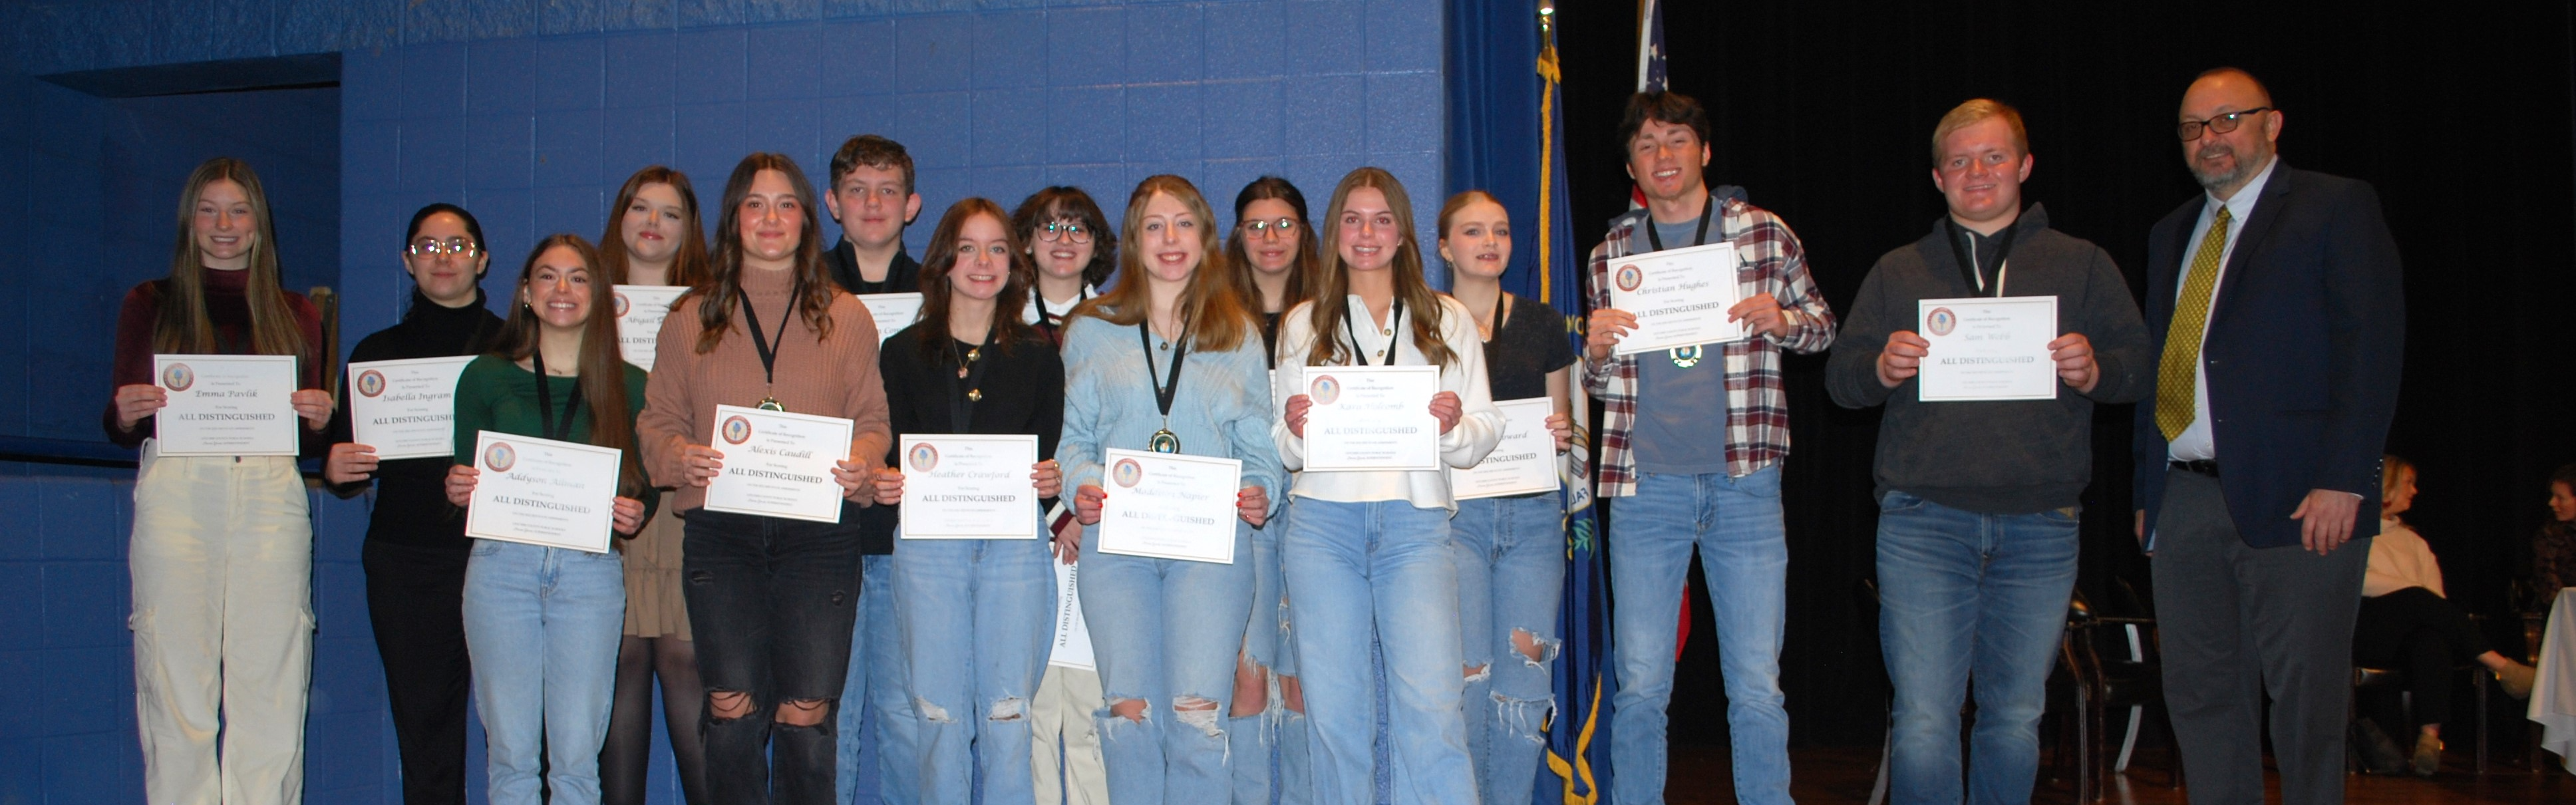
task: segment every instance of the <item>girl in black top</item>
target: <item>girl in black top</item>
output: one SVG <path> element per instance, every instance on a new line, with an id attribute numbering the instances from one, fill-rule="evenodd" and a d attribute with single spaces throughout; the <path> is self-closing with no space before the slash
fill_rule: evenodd
<path id="1" fill-rule="evenodd" d="M 369 618 L 384 669 L 400 758 L 405 802 L 462 802 L 464 793 L 469 664 L 460 607 L 469 547 L 462 512 L 446 501 L 443 486 L 451 461 L 447 456 L 379 461 L 373 446 L 354 443 L 350 395 L 343 393 L 330 432 L 333 443 L 322 469 L 332 491 L 345 498 L 375 489 L 363 555 Z M 350 362 L 466 356 L 482 353 L 502 329 L 503 321 L 487 309 L 478 284 L 490 261 L 477 220 L 466 209 L 440 202 L 422 208 L 411 218 L 402 259 L 414 287 L 402 321 L 360 340 L 351 353 Z"/>
<path id="2" fill-rule="evenodd" d="M 1556 613 L 1566 561 L 1560 492 L 1458 500 L 1452 527 L 1465 663 L 1468 745 L 1483 800 L 1496 803 L 1516 797 L 1538 770 L 1540 732 L 1550 708 L 1550 664 L 1557 654 Z M 1504 292 L 1499 284 L 1512 252 L 1506 208 L 1484 191 L 1470 190 L 1449 198 L 1439 216 L 1438 252 L 1451 269 L 1452 293 L 1473 315 L 1483 346 L 1488 382 L 1497 403 L 1543 397 L 1552 403 L 1545 422 L 1561 455 L 1571 442 L 1568 368 L 1575 360 L 1562 316 L 1546 305 Z"/>
<path id="3" fill-rule="evenodd" d="M 910 539 L 894 556 L 894 585 L 919 737 L 920 802 L 969 805 L 979 765 L 987 803 L 1031 801 L 1029 713 L 1053 633 L 1054 583 L 1047 540 L 1030 539 Z M 1024 305 L 1034 270 L 1000 206 L 984 198 L 969 198 L 950 207 L 932 236 L 920 280 L 925 297 L 920 320 L 888 339 L 878 354 L 899 451 L 902 437 L 937 434 L 1034 434 L 1040 456 L 1053 456 L 1063 417 L 1064 369 L 1051 343 L 1012 314 Z M 924 470 L 937 453 L 890 456 L 875 480 L 877 503 L 890 507 L 903 502 L 904 470 Z M 1052 457 L 1033 463 L 1029 477 L 1039 497 L 1054 498 L 1062 478 Z M 1031 533 L 1040 533 L 1044 502 L 1027 513 Z"/>

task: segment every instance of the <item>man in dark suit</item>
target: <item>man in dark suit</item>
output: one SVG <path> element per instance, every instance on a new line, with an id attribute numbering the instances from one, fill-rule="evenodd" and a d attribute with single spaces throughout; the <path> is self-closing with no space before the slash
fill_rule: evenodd
<path id="1" fill-rule="evenodd" d="M 2162 628 L 2165 693 L 2195 803 L 2262 803 L 2264 798 L 2259 735 L 2264 697 L 2272 698 L 2271 737 L 2285 805 L 2340 803 L 2353 622 L 2378 508 L 2380 460 L 2396 401 L 2404 332 L 2399 258 L 2374 191 L 2364 182 L 2290 168 L 2274 157 L 2284 118 L 2255 77 L 2231 67 L 2203 73 L 2185 93 L 2177 126 L 2188 168 L 2207 191 L 2156 223 L 2150 237 L 2146 314 L 2160 360 L 2154 400 L 2138 405 L 2134 432 L 2138 537 L 2153 558 L 2154 593 Z"/>

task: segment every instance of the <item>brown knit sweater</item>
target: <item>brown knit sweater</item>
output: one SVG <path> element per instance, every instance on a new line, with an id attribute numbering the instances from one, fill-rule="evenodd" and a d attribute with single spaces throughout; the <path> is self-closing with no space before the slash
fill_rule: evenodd
<path id="1" fill-rule="evenodd" d="M 657 339 L 657 361 L 647 385 L 645 409 L 637 424 L 646 469 L 658 483 L 679 484 L 673 509 L 683 514 L 704 507 L 704 488 L 683 483 L 682 448 L 692 444 L 707 444 L 713 433 L 716 405 L 755 406 L 765 396 L 775 397 L 789 412 L 854 420 L 851 455 L 872 471 L 880 465 L 891 444 L 887 404 L 878 368 L 878 340 L 871 316 L 857 299 L 827 284 L 819 290 L 834 294 L 828 313 L 834 327 L 826 339 L 788 309 L 793 274 L 747 267 L 741 270 L 741 285 L 768 335 L 775 335 L 781 321 L 789 319 L 782 344 L 776 344 L 775 385 L 768 382 L 758 353 L 738 308 L 722 341 L 707 354 L 696 351 L 702 296 L 690 295 L 666 319 Z"/>

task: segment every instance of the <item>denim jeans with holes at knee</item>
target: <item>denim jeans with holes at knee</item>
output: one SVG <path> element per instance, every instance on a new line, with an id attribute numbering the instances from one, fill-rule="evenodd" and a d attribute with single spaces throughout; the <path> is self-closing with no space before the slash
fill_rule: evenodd
<path id="1" fill-rule="evenodd" d="M 1554 708 L 1551 669 L 1560 647 L 1555 624 L 1567 559 L 1561 496 L 1555 492 L 1527 496 L 1462 500 L 1450 527 L 1459 581 L 1459 605 L 1464 665 L 1471 669 L 1463 696 L 1469 750 L 1476 769 L 1480 796 L 1487 803 L 1517 802 L 1534 782 L 1545 742 L 1543 730 Z M 1525 655 L 1515 634 L 1522 634 L 1537 656 Z"/>
<path id="2" fill-rule="evenodd" d="M 697 510 L 685 517 L 683 581 L 702 681 L 712 703 L 705 715 L 706 778 L 711 795 L 723 803 L 827 803 L 835 794 L 835 713 L 850 655 L 850 636 L 859 596 L 856 526 Z M 819 703 L 819 722 L 809 726 L 773 723 L 782 701 L 803 712 Z M 712 704 L 730 693 L 748 694 L 752 711 L 739 718 L 721 718 Z M 854 507 L 845 503 L 843 521 L 849 523 Z"/>
<path id="3" fill-rule="evenodd" d="M 1234 672 L 1254 594 L 1251 528 L 1238 522 L 1234 564 L 1224 564 L 1099 553 L 1097 526 L 1086 526 L 1082 544 L 1081 604 L 1090 632 L 1106 705 L 1096 717 L 1112 801 L 1118 805 L 1198 805 L 1227 802 L 1233 782 L 1228 731 Z M 1145 703 L 1140 720 L 1113 714 L 1127 700 Z"/>
<path id="4" fill-rule="evenodd" d="M 920 739 L 921 803 L 968 805 L 975 800 L 974 781 L 980 768 L 984 803 L 1029 802 L 1034 797 L 1028 761 L 1033 734 L 1030 711 L 1053 635 L 1055 596 L 1050 543 L 1044 540 L 904 540 L 894 562 L 895 596 L 905 603 L 901 610 L 901 645 L 909 666 L 916 728 Z"/>

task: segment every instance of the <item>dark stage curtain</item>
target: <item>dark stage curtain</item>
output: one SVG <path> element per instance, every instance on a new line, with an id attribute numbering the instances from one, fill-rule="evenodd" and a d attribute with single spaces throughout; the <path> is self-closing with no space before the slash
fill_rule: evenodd
<path id="1" fill-rule="evenodd" d="M 2046 204 L 2059 229 L 2105 246 L 2139 284 L 2148 226 L 2196 194 L 2171 131 L 2182 90 L 2201 69 L 2234 63 L 2266 80 L 2286 118 L 2280 153 L 2293 165 L 2373 182 L 2403 252 L 2410 323 L 2403 396 L 2389 449 L 2420 464 L 2422 497 L 2410 517 L 2442 560 L 2455 598 L 2473 611 L 2501 614 L 2544 510 L 2546 472 L 2576 458 L 2576 373 L 2569 370 L 2576 305 L 2571 49 L 2568 4 L 2298 7 L 2240 6 L 2205 15 L 2174 7 L 2062 3 L 1672 3 L 1666 16 L 1672 87 L 1700 98 L 1714 114 L 1712 182 L 1747 186 L 1752 202 L 1781 213 L 1806 243 L 1816 281 L 1840 311 L 1879 254 L 1919 238 L 1944 210 L 1929 180 L 1929 134 L 1940 113 L 1971 96 L 1998 97 L 2025 112 L 2037 161 L 2025 199 Z M 1874 745 L 1884 735 L 1886 692 L 1873 615 L 1854 590 L 1874 565 L 1870 464 L 1878 416 L 1833 407 L 1821 385 L 1821 356 L 1787 362 L 1795 440 L 1785 490 L 1792 558 L 1783 682 L 1798 744 Z M 1562 26 L 1568 147 L 1578 249 L 1589 250 L 1629 193 L 1614 128 L 1634 80 L 1634 3 L 1564 3 Z M 2105 407 L 2096 423 L 2094 486 L 2087 492 L 2080 588 L 2106 609 L 2122 609 L 2121 581 L 2145 592 L 2147 566 L 2130 535 L 2127 407 Z M 1711 638 L 1703 629 L 1686 654 L 1671 715 L 1676 742 L 1723 741 L 1724 715 Z M 1451 103 L 1497 103 L 1454 81 Z M 1453 152 L 1451 181 L 1492 181 L 1461 170 Z"/>

